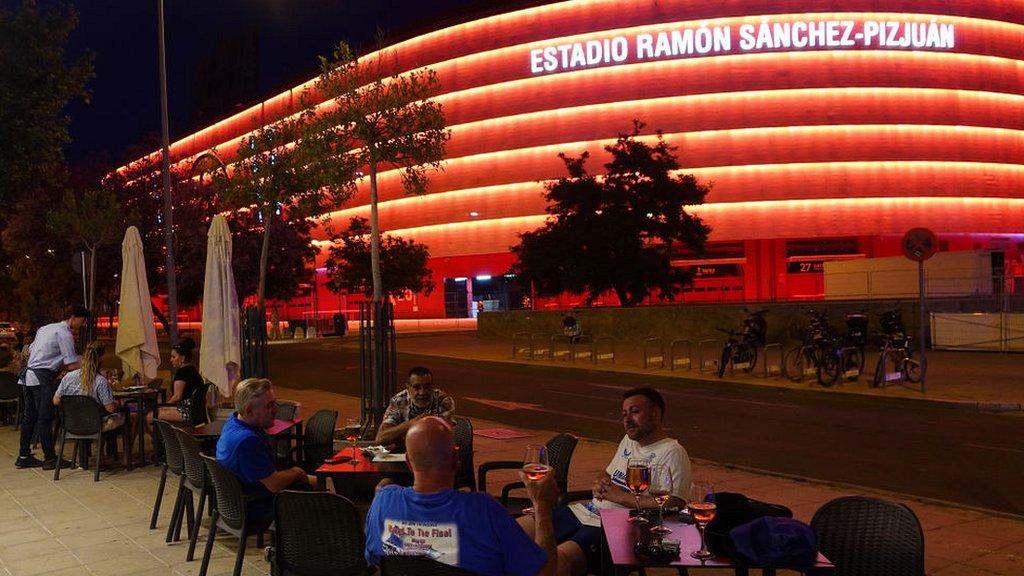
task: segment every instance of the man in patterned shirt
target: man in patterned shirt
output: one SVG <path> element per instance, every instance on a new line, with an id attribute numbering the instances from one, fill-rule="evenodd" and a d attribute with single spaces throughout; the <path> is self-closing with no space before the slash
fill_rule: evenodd
<path id="1" fill-rule="evenodd" d="M 377 434 L 376 441 L 381 444 L 397 444 L 403 448 L 405 435 L 413 423 L 427 416 L 439 416 L 451 422 L 454 416 L 454 401 L 449 395 L 433 386 L 431 370 L 417 365 L 409 371 L 407 387 L 392 398 L 386 411 L 380 428 Z"/>

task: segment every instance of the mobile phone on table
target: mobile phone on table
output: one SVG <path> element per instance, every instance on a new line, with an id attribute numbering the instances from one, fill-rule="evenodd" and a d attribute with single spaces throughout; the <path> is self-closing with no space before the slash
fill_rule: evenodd
<path id="1" fill-rule="evenodd" d="M 351 461 L 352 457 L 348 455 L 334 455 L 324 460 L 324 464 L 338 464 L 347 462 Z"/>

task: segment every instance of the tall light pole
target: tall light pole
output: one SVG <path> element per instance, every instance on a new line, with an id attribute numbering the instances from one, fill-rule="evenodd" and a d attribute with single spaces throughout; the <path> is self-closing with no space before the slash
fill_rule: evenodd
<path id="1" fill-rule="evenodd" d="M 165 228 L 165 240 L 169 337 L 172 345 L 176 344 L 178 339 L 176 289 L 176 281 L 173 248 L 173 218 L 171 192 L 168 107 L 165 52 L 164 15 L 164 0 L 158 0 L 159 73 L 161 105 L 163 193 L 163 221 Z"/>

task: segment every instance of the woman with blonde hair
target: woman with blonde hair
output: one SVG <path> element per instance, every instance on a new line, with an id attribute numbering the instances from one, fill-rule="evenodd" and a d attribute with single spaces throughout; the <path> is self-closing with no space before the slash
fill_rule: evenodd
<path id="1" fill-rule="evenodd" d="M 116 428 L 124 423 L 124 413 L 119 411 L 119 404 L 114 398 L 112 389 L 108 380 L 101 374 L 99 370 L 105 350 L 104 346 L 97 341 L 93 341 L 87 347 L 82 357 L 82 363 L 79 369 L 69 372 L 64 376 L 54 395 L 53 404 L 60 406 L 61 396 L 76 395 L 89 396 L 97 400 L 104 408 L 107 413 L 104 418 L 103 430 L 108 431 Z"/>

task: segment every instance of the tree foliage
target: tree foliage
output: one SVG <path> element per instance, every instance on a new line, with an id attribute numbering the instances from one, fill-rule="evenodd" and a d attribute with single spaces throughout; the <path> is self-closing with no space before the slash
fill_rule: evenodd
<path id="1" fill-rule="evenodd" d="M 64 113 L 65 106 L 76 97 L 88 100 L 87 82 L 93 77 L 92 55 L 87 53 L 70 60 L 64 52 L 68 37 L 78 23 L 74 7 L 60 2 L 49 9 L 41 9 L 34 0 L 22 0 L 16 9 L 10 10 L 0 6 L 0 221 L 19 200 L 33 194 L 39 189 L 60 187 L 65 179 L 62 147 L 70 141 L 69 130 L 70 120 Z"/>
<path id="2" fill-rule="evenodd" d="M 330 58 L 320 57 L 321 73 L 316 85 L 318 94 L 333 101 L 334 106 L 322 106 L 313 119 L 307 146 L 309 157 L 328 163 L 319 172 L 335 183 L 346 183 L 351 186 L 365 174 L 369 177 L 371 208 L 370 225 L 370 251 L 373 300 L 380 301 L 385 291 L 382 276 L 380 228 L 377 215 L 378 175 L 383 169 L 400 169 L 402 185 L 408 193 L 426 192 L 430 172 L 441 168 L 446 143 L 451 137 L 446 128 L 441 105 L 430 98 L 439 89 L 436 75 L 431 69 L 421 69 L 401 75 L 386 73 L 388 59 L 394 56 L 393 52 L 381 50 L 375 58 L 360 60 L 346 44 L 340 43 Z"/>
<path id="3" fill-rule="evenodd" d="M 681 244 L 693 251 L 701 252 L 711 229 L 697 217 L 685 211 L 685 207 L 702 203 L 710 188 L 691 175 L 676 175 L 679 165 L 673 150 L 658 131 L 653 145 L 639 138 L 644 124 L 635 120 L 632 133 L 620 135 L 614 144 L 604 147 L 612 159 L 605 165 L 606 175 L 598 176 L 588 173 L 585 165 L 589 157 L 586 152 L 575 158 L 559 153 L 568 171 L 568 176 L 545 185 L 549 219 L 542 228 L 520 235 L 520 243 L 511 249 L 519 260 L 512 269 L 526 285 L 532 284 L 539 295 L 550 296 L 566 292 L 586 293 L 588 304 L 607 291 L 613 290 L 624 307 L 642 302 L 654 290 L 662 300 L 670 300 L 693 278 L 690 272 L 671 265 L 672 248 Z"/>
<path id="4" fill-rule="evenodd" d="M 372 296 L 373 290 L 369 239 L 370 229 L 367 218 L 351 218 L 349 227 L 345 233 L 335 240 L 335 244 L 330 246 L 326 266 L 329 279 L 327 287 L 336 293 L 345 290 Z M 381 238 L 380 255 L 381 274 L 383 281 L 383 292 L 385 296 L 397 297 L 408 291 L 429 295 L 433 289 L 432 271 L 427 267 L 429 252 L 425 245 L 395 236 L 385 235 Z"/>
<path id="5" fill-rule="evenodd" d="M 255 214 L 256 223 L 263 232 L 260 253 L 257 286 L 258 307 L 263 308 L 266 295 L 267 276 L 273 223 L 283 213 L 287 220 L 296 222 L 309 217 L 318 216 L 340 207 L 351 194 L 351 187 L 336 185 L 326 185 L 318 164 L 310 161 L 304 142 L 309 134 L 312 108 L 305 108 L 294 115 L 255 129 L 239 145 L 230 176 L 226 170 L 213 171 L 214 185 L 218 198 L 225 208 L 235 211 L 245 209 Z"/>

